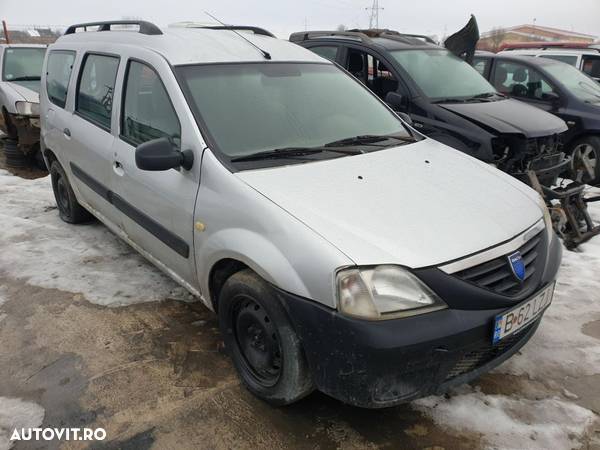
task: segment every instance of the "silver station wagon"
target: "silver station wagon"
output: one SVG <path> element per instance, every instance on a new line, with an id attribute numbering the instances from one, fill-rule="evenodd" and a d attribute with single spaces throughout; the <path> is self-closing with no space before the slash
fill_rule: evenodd
<path id="1" fill-rule="evenodd" d="M 199 26 L 160 28 L 150 23 L 117 21 L 74 25 L 47 51 L 40 94 L 42 147 L 62 220 L 73 224 L 95 217 L 217 313 L 224 340 L 242 380 L 252 393 L 274 404 L 289 404 L 317 389 L 344 402 L 370 408 L 395 405 L 469 381 L 513 355 L 534 334 L 551 299 L 562 252 L 543 201 L 532 189 L 494 168 L 419 134 L 348 73 L 312 52 L 255 27 Z"/>

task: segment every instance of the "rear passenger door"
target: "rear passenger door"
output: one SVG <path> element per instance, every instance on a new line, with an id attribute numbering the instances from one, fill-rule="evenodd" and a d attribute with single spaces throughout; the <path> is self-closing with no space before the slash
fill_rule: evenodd
<path id="1" fill-rule="evenodd" d="M 119 215 L 110 200 L 110 191 L 114 181 L 112 166 L 112 150 L 114 139 L 112 132 L 115 125 L 113 118 L 113 105 L 116 80 L 120 62 L 118 55 L 89 51 L 83 55 L 79 71 L 75 95 L 74 112 L 64 124 L 61 148 L 66 157 L 62 165 L 69 164 L 64 168 L 72 173 L 72 180 L 84 202 L 93 208 L 109 225 L 120 226 Z"/>
<path id="2" fill-rule="evenodd" d="M 198 286 L 193 255 L 194 219 L 194 206 L 199 184 L 201 159 L 204 146 L 201 137 L 169 65 L 159 54 L 137 50 L 135 54 L 129 56 L 119 82 L 119 132 L 114 144 L 112 156 L 112 167 L 117 178 L 114 200 L 122 214 L 125 232 L 132 241 L 194 288 Z M 178 150 L 191 149 L 194 153 L 194 164 L 191 170 L 144 171 L 138 168 L 135 161 L 136 147 L 145 142 L 164 137 Z"/>

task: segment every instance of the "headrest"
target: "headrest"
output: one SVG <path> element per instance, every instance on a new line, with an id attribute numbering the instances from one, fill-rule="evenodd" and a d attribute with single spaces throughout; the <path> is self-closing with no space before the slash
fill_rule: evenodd
<path id="1" fill-rule="evenodd" d="M 513 74 L 513 81 L 520 83 L 526 82 L 527 78 L 527 71 L 526 69 L 521 67 L 516 70 Z"/>

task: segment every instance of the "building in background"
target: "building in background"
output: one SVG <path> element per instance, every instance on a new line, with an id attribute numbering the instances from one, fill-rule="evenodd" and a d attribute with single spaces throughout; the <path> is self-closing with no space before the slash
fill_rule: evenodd
<path id="1" fill-rule="evenodd" d="M 8 28 L 8 32 L 10 43 L 43 44 L 49 44 L 54 42 L 62 33 L 63 29 L 57 29 L 46 26 L 28 25 L 11 26 L 9 23 Z M 4 34 L 4 31 L 0 25 L 0 43 L 6 43 L 6 38 Z"/>
<path id="2" fill-rule="evenodd" d="M 485 50 L 495 52 L 499 51 L 508 44 L 533 42 L 548 43 L 571 43 L 575 45 L 591 45 L 597 38 L 596 36 L 570 31 L 547 27 L 536 25 L 519 25 L 506 28 L 495 28 L 488 32 L 482 33 L 477 48 L 480 50 Z"/>

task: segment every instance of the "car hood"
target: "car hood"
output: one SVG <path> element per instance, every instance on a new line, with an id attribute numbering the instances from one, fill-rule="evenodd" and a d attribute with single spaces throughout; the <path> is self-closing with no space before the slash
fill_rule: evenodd
<path id="1" fill-rule="evenodd" d="M 521 134 L 528 138 L 542 137 L 567 131 L 567 126 L 563 120 L 545 111 L 514 99 L 505 99 L 500 101 L 469 103 L 450 103 L 438 104 L 443 108 L 494 132 L 501 134 Z"/>
<path id="2" fill-rule="evenodd" d="M 24 101 L 35 103 L 39 103 L 39 99 L 40 81 L 16 81 L 14 82 L 8 82 L 6 83 L 22 97 Z"/>
<path id="3" fill-rule="evenodd" d="M 437 265 L 472 254 L 513 238 L 541 219 L 542 214 L 533 191 L 505 174 L 466 155 L 430 139 L 416 143 L 360 155 L 282 167 L 237 172 L 236 176 L 324 237 L 358 265 L 397 264 L 415 268 Z"/>

